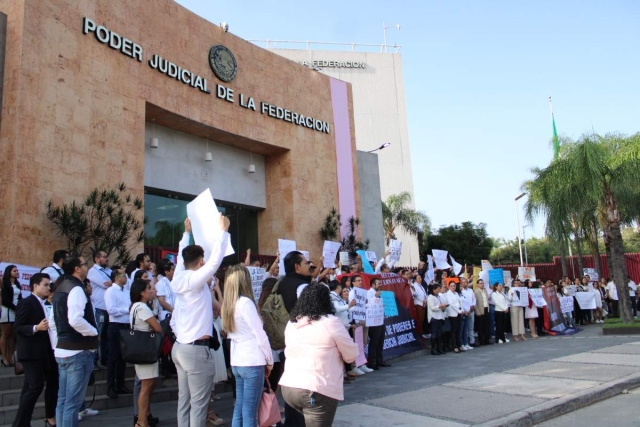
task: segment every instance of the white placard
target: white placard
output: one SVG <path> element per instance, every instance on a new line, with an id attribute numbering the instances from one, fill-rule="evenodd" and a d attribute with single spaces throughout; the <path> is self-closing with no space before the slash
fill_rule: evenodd
<path id="1" fill-rule="evenodd" d="M 487 260 L 481 260 L 481 263 L 482 271 L 487 271 L 493 269 L 493 267 L 491 263 Z"/>
<path id="2" fill-rule="evenodd" d="M 349 301 L 355 299 L 357 304 L 353 307 L 352 316 L 353 321 L 365 321 L 366 317 L 366 301 L 367 291 L 361 288 L 353 287 L 349 293 Z"/>
<path id="3" fill-rule="evenodd" d="M 448 264 L 447 259 L 448 252 L 443 250 L 438 250 L 434 249 L 432 250 L 433 258 L 437 269 L 444 270 L 451 268 L 452 267 Z"/>
<path id="4" fill-rule="evenodd" d="M 31 277 L 35 274 L 40 272 L 41 268 L 7 262 L 0 262 L 0 275 L 4 274 L 4 271 L 8 265 L 16 265 L 19 274 L 18 281 L 20 285 L 22 297 L 25 298 L 31 295 L 29 284 Z"/>
<path id="5" fill-rule="evenodd" d="M 401 241 L 392 239 L 389 244 L 389 253 L 390 251 L 389 259 L 395 262 L 399 262 L 402 251 L 402 243 Z"/>
<path id="6" fill-rule="evenodd" d="M 575 285 L 568 285 L 570 286 L 565 286 L 568 292 L 568 296 L 574 297 L 577 292 L 577 286 Z"/>
<path id="7" fill-rule="evenodd" d="M 252 283 L 252 287 L 254 295 L 255 301 L 258 302 L 262 291 L 262 286 L 265 279 L 266 270 L 264 268 L 256 267 L 247 267 L 251 275 Z"/>
<path id="8" fill-rule="evenodd" d="M 531 297 L 535 306 L 538 307 L 543 307 L 547 305 L 543 295 L 543 290 L 538 288 L 539 289 L 528 289 L 529 294 Z"/>
<path id="9" fill-rule="evenodd" d="M 348 267 L 350 264 L 350 259 L 349 254 L 350 253 L 342 251 L 344 252 L 339 252 L 339 259 L 342 266 Z"/>
<path id="10" fill-rule="evenodd" d="M 301 252 L 307 261 L 310 261 L 310 255 L 308 251 L 300 250 L 297 251 Z"/>
<path id="11" fill-rule="evenodd" d="M 384 306 L 381 298 L 374 298 L 374 300 L 367 303 L 366 310 L 366 318 L 365 325 L 368 327 L 375 326 L 379 326 L 384 324 Z"/>
<path id="12" fill-rule="evenodd" d="M 524 282 L 525 280 L 536 281 L 535 271 L 535 267 L 518 267 L 518 276 L 520 280 Z"/>
<path id="13" fill-rule="evenodd" d="M 595 292 L 577 292 L 574 297 L 582 310 L 596 309 Z"/>
<path id="14" fill-rule="evenodd" d="M 284 258 L 291 252 L 296 251 L 296 242 L 291 240 L 282 239 L 278 239 L 278 250 L 280 254 L 279 263 L 279 275 L 285 275 Z"/>
<path id="15" fill-rule="evenodd" d="M 528 289 L 523 287 L 512 287 L 509 292 L 512 297 L 511 304 L 512 306 L 521 307 L 528 307 Z"/>
<path id="16" fill-rule="evenodd" d="M 432 255 L 428 255 L 428 259 L 427 264 L 428 262 L 428 268 L 426 274 L 427 277 L 423 278 L 427 284 L 431 283 L 434 279 L 435 278 L 435 274 Z"/>
<path id="17" fill-rule="evenodd" d="M 563 313 L 572 312 L 574 309 L 574 299 L 571 295 L 566 297 L 560 297 L 561 310 Z"/>
<path id="18" fill-rule="evenodd" d="M 511 287 L 512 285 L 513 280 L 511 275 L 511 271 L 507 270 L 503 270 L 503 281 L 505 285 L 506 286 Z"/>
<path id="19" fill-rule="evenodd" d="M 453 271 L 455 275 L 458 275 L 462 269 L 463 266 L 455 261 L 455 259 L 450 255 L 451 260 L 453 268 Z"/>
<path id="20" fill-rule="evenodd" d="M 377 263 L 377 256 L 375 252 L 373 251 L 366 251 L 367 258 L 369 262 L 371 262 L 375 264 Z"/>
<path id="21" fill-rule="evenodd" d="M 324 241 L 323 249 L 324 267 L 336 268 L 337 267 L 335 262 L 337 254 L 340 248 L 341 244 L 338 242 L 328 241 Z"/>
<path id="22" fill-rule="evenodd" d="M 583 276 L 585 275 L 589 275 L 590 279 L 590 283 L 599 281 L 599 276 L 596 269 L 594 268 L 583 268 Z"/>
<path id="23" fill-rule="evenodd" d="M 209 187 L 191 202 L 187 204 L 187 215 L 191 222 L 192 234 L 195 243 L 203 248 L 204 252 L 204 260 L 207 262 L 212 252 L 214 244 L 223 233 L 219 225 L 220 212 L 219 212 L 209 189 Z M 235 253 L 235 252 L 230 242 L 224 255 L 225 257 Z"/>

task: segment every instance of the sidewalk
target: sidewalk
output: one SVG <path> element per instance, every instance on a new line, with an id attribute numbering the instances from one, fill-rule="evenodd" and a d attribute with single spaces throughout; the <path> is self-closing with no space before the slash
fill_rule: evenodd
<path id="1" fill-rule="evenodd" d="M 632 389 L 640 384 L 640 338 L 625 336 L 602 336 L 600 325 L 590 325 L 577 335 L 564 337 L 546 337 L 536 340 L 477 348 L 464 354 L 449 354 L 442 356 L 424 356 L 402 361 L 392 361 L 393 367 L 360 377 L 352 384 L 345 386 L 346 401 L 338 408 L 334 427 L 363 427 L 384 425 L 403 426 L 425 425 L 447 427 L 476 425 L 487 426 L 529 426 L 614 395 L 625 389 Z M 132 425 L 132 408 L 102 411 L 99 416 L 83 420 L 81 427 L 111 427 Z M 176 426 L 176 402 L 152 405 L 153 414 L 161 418 L 161 426 Z M 230 424 L 232 409 L 231 393 L 227 393 L 215 404 L 216 412 Z"/>

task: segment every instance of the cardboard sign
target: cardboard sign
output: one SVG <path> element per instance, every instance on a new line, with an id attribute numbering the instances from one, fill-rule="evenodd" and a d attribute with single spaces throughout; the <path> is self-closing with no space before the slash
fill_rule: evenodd
<path id="1" fill-rule="evenodd" d="M 192 235 L 195 243 L 203 248 L 204 252 L 204 260 L 207 261 L 211 255 L 215 243 L 219 241 L 223 231 L 220 227 L 218 221 L 220 214 L 208 187 L 191 202 L 187 204 L 187 214 L 191 222 L 192 230 Z M 231 244 L 228 244 L 224 257 L 235 254 L 235 252 Z"/>
<path id="2" fill-rule="evenodd" d="M 398 316 L 398 310 L 395 295 L 392 291 L 381 291 L 381 298 L 383 302 L 384 306 L 384 316 Z"/>
<path id="3" fill-rule="evenodd" d="M 324 241 L 323 250 L 324 266 L 327 267 L 335 268 L 337 267 L 335 262 L 337 254 L 340 248 L 341 244 L 338 242 L 328 241 Z"/>
<path id="4" fill-rule="evenodd" d="M 422 279 L 424 279 L 426 283 L 431 283 L 435 278 L 435 272 L 433 263 L 433 259 L 432 255 L 428 255 L 426 277 Z"/>
<path id="5" fill-rule="evenodd" d="M 477 286 L 477 281 L 480 277 L 482 270 L 480 267 L 473 267 L 473 274 L 472 281 L 473 289 L 475 290 Z"/>
<path id="6" fill-rule="evenodd" d="M 507 270 L 504 270 L 503 273 L 503 283 L 507 286 L 511 287 L 512 285 L 513 280 L 511 275 L 511 271 Z"/>
<path id="7" fill-rule="evenodd" d="M 342 266 L 348 266 L 350 265 L 350 261 L 349 254 L 348 252 L 340 252 L 339 255 L 339 259 Z"/>
<path id="8" fill-rule="evenodd" d="M 510 289 L 509 294 L 511 298 L 511 305 L 517 307 L 528 307 L 528 289 L 523 287 L 514 287 Z"/>
<path id="9" fill-rule="evenodd" d="M 568 285 L 570 286 L 565 286 L 565 290 L 566 288 L 568 292 L 568 296 L 574 297 L 577 292 L 577 286 L 575 285 Z"/>
<path id="10" fill-rule="evenodd" d="M 594 268 L 583 268 L 583 276 L 585 275 L 589 275 L 590 279 L 590 283 L 597 282 L 599 281 L 599 276 L 596 269 Z"/>
<path id="11" fill-rule="evenodd" d="M 375 264 L 377 263 L 377 256 L 375 252 L 373 251 L 366 251 L 367 260 Z"/>
<path id="12" fill-rule="evenodd" d="M 574 297 L 572 296 L 568 296 L 566 297 L 561 297 L 560 299 L 561 309 L 563 313 L 573 312 L 574 308 Z"/>
<path id="13" fill-rule="evenodd" d="M 487 260 L 482 260 L 481 263 L 482 271 L 488 271 L 492 269 L 493 269 L 493 267 L 491 263 Z"/>
<path id="14" fill-rule="evenodd" d="M 367 291 L 361 288 L 357 288 L 353 287 L 349 294 L 349 301 L 355 298 L 356 303 L 353 309 L 352 314 L 352 319 L 355 321 L 365 321 L 366 317 L 366 301 Z"/>
<path id="15" fill-rule="evenodd" d="M 443 250 L 438 250 L 434 249 L 432 250 L 433 258 L 437 269 L 444 270 L 451 268 L 451 265 L 448 264 L 447 259 L 448 252 Z"/>
<path id="16" fill-rule="evenodd" d="M 488 271 L 489 279 L 489 285 L 493 285 L 497 283 L 502 284 L 504 283 L 504 272 L 502 268 L 496 268 Z"/>
<path id="17" fill-rule="evenodd" d="M 577 292 L 574 297 L 582 310 L 596 309 L 595 292 Z"/>
<path id="18" fill-rule="evenodd" d="M 278 250 L 280 254 L 279 265 L 279 270 L 281 275 L 285 275 L 284 258 L 291 252 L 296 251 L 296 242 L 291 240 L 282 239 L 278 239 Z"/>
<path id="19" fill-rule="evenodd" d="M 254 297 L 256 302 L 259 301 L 260 296 L 262 291 L 262 286 L 265 279 L 266 270 L 264 268 L 256 267 L 247 267 L 251 275 L 252 282 L 252 286 Z"/>
<path id="20" fill-rule="evenodd" d="M 390 260 L 397 262 L 399 261 L 401 256 L 402 250 L 402 242 L 398 240 L 391 239 L 389 243 L 389 249 L 390 253 L 389 256 Z"/>
<path id="21" fill-rule="evenodd" d="M 374 268 L 371 265 L 368 261 L 366 251 L 362 250 L 359 250 L 355 252 L 361 257 L 363 271 L 368 274 L 375 274 Z"/>
<path id="22" fill-rule="evenodd" d="M 546 301 L 545 301 L 543 293 L 543 289 L 528 289 L 528 292 L 532 299 L 535 306 L 538 307 L 543 307 L 547 305 Z"/>
<path id="23" fill-rule="evenodd" d="M 384 306 L 383 302 L 381 298 L 374 298 L 373 301 L 369 301 L 366 308 L 366 326 L 370 327 L 383 325 L 385 316 L 384 311 Z"/>
<path id="24" fill-rule="evenodd" d="M 450 256 L 452 264 L 454 274 L 456 275 L 460 275 L 459 274 L 462 269 L 462 265 L 456 262 L 452 255 Z"/>
<path id="25" fill-rule="evenodd" d="M 536 281 L 535 271 L 535 267 L 518 267 L 518 276 L 520 280 L 524 282 L 525 280 Z"/>

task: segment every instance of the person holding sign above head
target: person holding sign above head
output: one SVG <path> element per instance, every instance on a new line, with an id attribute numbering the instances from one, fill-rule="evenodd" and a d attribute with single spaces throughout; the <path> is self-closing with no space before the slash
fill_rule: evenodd
<path id="1" fill-rule="evenodd" d="M 370 326 L 368 334 L 369 338 L 369 348 L 367 356 L 367 368 L 376 370 L 380 367 L 391 367 L 391 365 L 385 362 L 383 358 L 383 350 L 385 331 L 384 324 L 377 326 Z M 367 293 L 367 304 L 372 304 L 374 300 L 382 301 L 380 297 L 381 293 L 380 287 L 381 285 L 380 279 L 376 278 L 372 278 L 370 282 L 370 288 Z"/>
<path id="2" fill-rule="evenodd" d="M 213 330 L 213 315 L 211 294 L 207 282 L 215 273 L 220 265 L 230 241 L 230 236 L 228 232 L 229 219 L 221 215 L 218 220 L 221 232 L 217 237 L 212 247 L 212 251 L 207 262 L 204 261 L 204 249 L 199 245 L 189 245 L 191 230 L 191 222 L 188 217 L 185 221 L 185 232 L 179 246 L 179 252 L 171 287 L 176 296 L 176 300 L 171 323 L 172 328 L 176 336 L 176 341 L 172 349 L 172 357 L 178 373 L 179 393 L 177 421 L 179 427 L 204 425 L 207 421 L 208 406 L 215 374 L 215 363 L 213 350 L 210 346 Z"/>

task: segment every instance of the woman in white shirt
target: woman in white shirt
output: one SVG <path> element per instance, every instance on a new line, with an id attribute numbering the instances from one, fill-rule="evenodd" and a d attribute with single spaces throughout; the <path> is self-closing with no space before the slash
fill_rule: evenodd
<path id="1" fill-rule="evenodd" d="M 444 312 L 446 309 L 447 305 L 441 302 L 438 296 L 441 288 L 437 285 L 431 285 L 427 299 L 428 314 L 427 315 L 431 330 L 431 355 L 437 355 L 446 354 L 444 351 L 444 347 L 441 342 L 442 324 L 443 326 L 445 316 Z"/>
<path id="2" fill-rule="evenodd" d="M 130 323 L 135 331 L 149 332 L 152 330 L 156 332 L 162 332 L 162 327 L 147 304 L 155 298 L 155 291 L 148 280 L 138 279 L 133 282 L 131 287 L 130 296 L 132 304 L 130 311 Z M 141 389 L 138 399 L 138 418 L 135 427 L 149 427 L 148 418 L 149 412 L 150 396 L 154 389 L 156 384 L 156 380 L 159 375 L 158 364 L 157 362 L 153 364 L 136 364 L 135 369 L 136 375 L 141 382 Z"/>
<path id="3" fill-rule="evenodd" d="M 491 296 L 492 302 L 495 306 L 496 340 L 499 345 L 510 341 L 505 338 L 505 329 L 506 317 L 509 312 L 509 308 L 507 304 L 507 299 L 503 292 L 502 284 L 497 283 L 494 288 L 494 291 Z"/>
<path id="4" fill-rule="evenodd" d="M 460 298 L 456 290 L 456 283 L 450 282 L 449 287 L 448 285 L 449 290 L 446 295 L 449 305 L 446 309 L 447 315 L 451 323 L 451 345 L 453 348 L 454 353 L 460 353 L 461 342 L 460 341 L 460 315 L 462 311 L 462 306 Z"/>
<path id="5" fill-rule="evenodd" d="M 273 367 L 273 359 L 270 345 L 257 309 L 252 289 L 251 275 L 245 265 L 239 264 L 228 268 L 225 278 L 222 314 L 224 329 L 231 341 L 230 362 L 236 381 L 236 403 L 234 409 L 232 427 L 255 427 L 258 410 L 261 398 L 265 375 L 269 375 Z"/>

